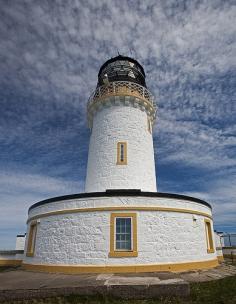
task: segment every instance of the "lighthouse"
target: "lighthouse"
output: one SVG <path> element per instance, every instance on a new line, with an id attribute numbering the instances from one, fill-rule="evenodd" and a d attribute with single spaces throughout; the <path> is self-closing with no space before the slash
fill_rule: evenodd
<path id="1" fill-rule="evenodd" d="M 87 111 L 88 113 L 88 121 L 91 132 L 86 179 L 85 192 L 96 192 L 105 191 L 108 189 L 139 189 L 142 191 L 156 191 L 156 180 L 152 131 L 156 113 L 156 107 L 153 96 L 146 87 L 145 74 L 144 70 L 140 64 L 135 60 L 131 58 L 120 55 L 105 62 L 98 73 L 98 80 L 96 89 L 89 99 Z"/>
<path id="2" fill-rule="evenodd" d="M 109 273 L 171 271 L 181 271 L 210 268 L 219 265 L 213 235 L 213 226 L 212 209 L 209 203 L 197 198 L 179 194 L 157 192 L 152 132 L 157 109 L 152 95 L 147 88 L 144 69 L 139 62 L 132 58 L 119 55 L 106 61 L 99 70 L 97 85 L 88 101 L 87 108 L 88 124 L 91 132 L 87 168 L 87 173 L 84 192 L 49 198 L 34 204 L 29 208 L 27 224 L 27 233 L 23 265 L 25 269 L 37 271 L 75 273 Z"/>

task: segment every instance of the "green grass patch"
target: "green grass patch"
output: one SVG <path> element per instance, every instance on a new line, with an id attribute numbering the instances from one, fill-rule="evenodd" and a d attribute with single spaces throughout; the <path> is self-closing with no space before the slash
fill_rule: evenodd
<path id="1" fill-rule="evenodd" d="M 0 266 L 0 272 L 9 271 L 9 270 L 13 270 L 17 269 L 18 266 Z"/>
<path id="2" fill-rule="evenodd" d="M 197 283 L 191 284 L 191 301 L 190 301 L 186 303 L 203 304 L 207 303 L 222 304 L 235 304 L 236 302 L 236 276 L 232 276 L 234 277 L 227 277 L 223 279 L 207 282 Z M 186 302 L 181 302 L 184 303 Z"/>

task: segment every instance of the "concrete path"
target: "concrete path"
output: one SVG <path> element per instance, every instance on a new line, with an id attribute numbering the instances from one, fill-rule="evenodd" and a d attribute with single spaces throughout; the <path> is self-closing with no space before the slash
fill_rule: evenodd
<path id="1" fill-rule="evenodd" d="M 10 269 L 0 272 L 0 301 L 9 300 L 38 298 L 73 294 L 86 295 L 94 295 L 98 294 L 114 296 L 124 298 L 154 298 L 166 295 L 188 296 L 190 291 L 189 282 L 200 282 L 218 279 L 228 276 L 236 275 L 236 267 L 231 265 L 222 264 L 222 265 L 213 269 L 180 273 L 161 272 L 153 273 L 149 273 L 109 274 L 85 274 L 71 275 L 43 273 L 25 271 L 18 269 Z"/>

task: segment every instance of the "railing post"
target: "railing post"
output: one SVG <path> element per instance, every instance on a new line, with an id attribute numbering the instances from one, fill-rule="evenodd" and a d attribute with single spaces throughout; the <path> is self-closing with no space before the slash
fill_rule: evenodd
<path id="1" fill-rule="evenodd" d="M 99 85 L 98 91 L 99 99 L 101 97 L 100 92 L 100 87 Z"/>

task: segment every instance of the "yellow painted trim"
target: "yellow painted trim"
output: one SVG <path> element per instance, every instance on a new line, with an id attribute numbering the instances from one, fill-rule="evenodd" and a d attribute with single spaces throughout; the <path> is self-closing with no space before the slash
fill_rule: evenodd
<path id="1" fill-rule="evenodd" d="M 27 223 L 31 222 L 30 221 L 45 217 L 63 214 L 74 213 L 94 212 L 111 211 L 125 211 L 129 210 L 136 211 L 159 211 L 170 212 L 185 213 L 199 215 L 212 219 L 212 216 L 206 213 L 198 211 L 196 211 L 188 209 L 177 208 L 167 207 L 152 207 L 146 206 L 142 207 L 138 206 L 118 206 L 116 207 L 97 207 L 79 208 L 60 210 L 43 213 L 35 216 L 33 216 L 27 220 Z"/>
<path id="2" fill-rule="evenodd" d="M 139 94 L 138 92 L 133 91 L 133 92 L 126 90 L 119 90 L 118 92 L 112 93 L 107 93 L 102 96 L 103 97 L 97 98 L 93 98 L 93 100 L 89 105 L 88 112 L 90 111 L 93 106 L 99 104 L 99 103 L 103 103 L 106 98 L 108 97 L 117 96 L 132 96 L 137 98 L 143 102 L 144 102 L 144 104 L 149 106 L 150 109 L 151 107 L 151 112 L 153 112 L 154 114 L 155 110 L 153 104 L 147 99 Z"/>
<path id="3" fill-rule="evenodd" d="M 210 248 L 212 249 L 207 249 L 207 253 L 214 253 L 215 252 L 214 248 Z"/>
<path id="4" fill-rule="evenodd" d="M 118 142 L 117 145 L 117 163 L 115 164 L 120 165 L 127 165 L 127 142 Z M 125 160 L 121 161 L 121 145 L 125 146 L 124 147 L 124 159 Z"/>
<path id="5" fill-rule="evenodd" d="M 31 222 L 29 230 L 29 234 L 27 246 L 26 256 L 28 257 L 32 257 L 34 256 L 35 248 L 36 239 L 37 229 L 37 223 L 38 222 L 35 221 Z"/>
<path id="6" fill-rule="evenodd" d="M 137 214 L 135 213 L 111 213 L 110 220 L 110 248 L 109 257 L 113 257 L 117 258 L 122 257 L 136 257 L 138 256 L 137 247 Z M 127 217 L 132 218 L 132 250 L 130 251 L 119 251 L 115 250 L 115 218 L 119 218 L 117 217 Z"/>
<path id="7" fill-rule="evenodd" d="M 207 246 L 207 253 L 214 253 L 215 251 L 213 241 L 212 232 L 212 228 L 211 221 L 208 219 L 204 219 L 205 225 L 206 240 Z"/>
<path id="8" fill-rule="evenodd" d="M 0 258 L 0 266 L 18 266 L 22 264 L 22 260 L 12 260 L 8 259 L 2 260 Z"/>
<path id="9" fill-rule="evenodd" d="M 221 256 L 217 256 L 217 258 L 219 262 L 223 262 L 224 260 L 224 256 L 223 255 Z"/>
<path id="10" fill-rule="evenodd" d="M 108 265 L 104 266 L 84 265 L 49 265 L 31 264 L 27 264 L 23 263 L 22 265 L 24 269 L 34 271 L 46 272 L 63 273 L 71 274 L 84 273 L 129 273 L 134 272 L 138 273 L 145 272 L 158 272 L 169 271 L 180 272 L 199 269 L 207 269 L 215 267 L 219 265 L 218 259 L 212 259 L 214 260 L 191 262 L 184 263 L 162 264 L 155 264 L 149 265 L 151 264 L 133 265 Z"/>

